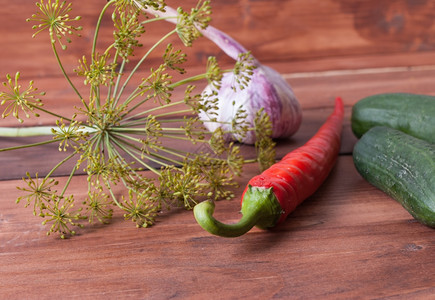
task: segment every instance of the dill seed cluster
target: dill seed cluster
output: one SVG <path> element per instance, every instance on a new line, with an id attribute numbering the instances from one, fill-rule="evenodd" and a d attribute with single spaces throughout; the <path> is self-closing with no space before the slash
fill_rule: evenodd
<path id="1" fill-rule="evenodd" d="M 165 1 L 127 0 L 108 0 L 99 16 L 90 53 L 79 58 L 74 74 L 81 77 L 90 92 L 86 95 L 81 94 L 62 65 L 61 53 L 68 49 L 72 36 L 79 37 L 83 27 L 74 25 L 82 19 L 70 16 L 73 4 L 56 0 L 41 0 L 35 4 L 39 10 L 27 20 L 34 23 L 35 36 L 47 31 L 50 37 L 50 46 L 62 73 L 77 97 L 77 105 L 73 107 L 71 116 L 63 116 L 44 108 L 42 97 L 46 94 L 37 90 L 32 80 L 26 88 L 19 83 L 20 72 L 13 76 L 7 75 L 0 96 L 0 103 L 3 109 L 2 118 L 13 116 L 21 123 L 27 118 L 47 114 L 57 118 L 56 124 L 45 134 L 47 140 L 33 144 L 0 149 L 0 152 L 55 143 L 65 155 L 48 173 L 41 177 L 36 174 L 25 174 L 23 186 L 17 187 L 23 192 L 16 201 L 33 208 L 33 213 L 49 226 L 48 234 L 57 233 L 63 238 L 73 235 L 88 221 L 107 223 L 112 217 L 115 209 L 121 210 L 125 219 L 131 220 L 139 227 L 147 227 L 153 224 L 160 211 L 179 206 L 189 209 L 204 199 L 230 199 L 237 184 L 235 177 L 241 175 L 243 164 L 248 161 L 242 156 L 239 142 L 226 139 L 229 133 L 242 137 L 249 131 L 257 132 L 258 140 L 255 146 L 258 156 L 257 160 L 263 168 L 274 162 L 274 142 L 270 139 L 271 127 L 269 117 L 260 111 L 256 117 L 255 126 L 248 126 L 243 108 L 229 121 L 230 133 L 218 128 L 213 132 L 208 131 L 198 117 L 199 113 L 209 113 L 213 123 L 213 113 L 219 100 L 215 93 L 207 94 L 197 90 L 195 83 L 205 81 L 219 87 L 223 72 L 235 72 L 238 79 L 234 83 L 240 88 L 247 84 L 253 67 L 249 63 L 249 52 L 242 56 L 231 70 L 221 70 L 215 57 L 208 58 L 204 73 L 188 77 L 183 65 L 188 60 L 181 48 L 191 46 L 201 35 L 198 29 L 207 27 L 211 19 L 210 1 L 201 1 L 188 12 L 179 7 L 176 25 L 150 48 L 144 50 L 141 39 L 148 24 L 166 20 L 161 17 L 145 15 L 145 8 L 164 11 Z M 101 49 L 98 42 L 101 25 L 106 14 L 111 14 L 114 28 L 113 41 L 107 48 Z M 75 176 L 84 173 L 87 177 L 87 198 L 77 200 L 70 185 Z M 55 170 L 70 160 L 75 162 L 64 185 L 52 177 Z M 162 48 L 161 63 L 150 67 L 146 62 L 150 55 Z M 190 152 L 173 146 L 169 139 L 196 145 L 196 150 Z M 174 34 L 180 37 L 180 50 L 166 40 Z M 121 197 L 114 193 L 114 186 L 124 186 L 126 191 Z M 150 73 L 137 85 L 132 83 L 138 74 Z M 180 80 L 173 80 L 175 74 L 182 76 Z M 183 93 L 173 93 L 181 88 Z M 132 61 L 132 54 L 139 58 Z"/>

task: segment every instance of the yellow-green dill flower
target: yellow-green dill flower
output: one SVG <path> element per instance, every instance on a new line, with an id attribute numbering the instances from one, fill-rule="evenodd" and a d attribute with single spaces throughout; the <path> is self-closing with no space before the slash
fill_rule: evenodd
<path id="1" fill-rule="evenodd" d="M 119 52 L 122 57 L 126 59 L 130 56 L 133 55 L 134 47 L 142 47 L 142 43 L 139 43 L 138 39 L 145 31 L 144 26 L 140 23 L 138 17 L 140 12 L 141 11 L 137 10 L 133 12 L 120 11 L 116 11 L 112 14 L 112 18 L 114 25 L 117 30 L 114 33 L 114 46 Z"/>
<path id="2" fill-rule="evenodd" d="M 105 86 L 112 84 L 114 77 L 118 75 L 115 70 L 116 64 L 107 62 L 110 56 L 108 53 L 101 55 L 96 53 L 89 64 L 85 56 L 84 55 L 80 61 L 79 59 L 79 67 L 75 71 L 77 75 L 85 77 L 84 84 L 91 84 L 92 86 L 107 85 Z"/>
<path id="3" fill-rule="evenodd" d="M 210 1 L 199 1 L 196 8 L 192 8 L 190 13 L 186 12 L 180 7 L 177 10 L 178 19 L 176 26 L 176 30 L 180 38 L 184 45 L 189 47 L 192 46 L 193 41 L 202 35 L 199 29 L 205 29 L 208 25 L 211 20 L 211 12 Z"/>
<path id="4" fill-rule="evenodd" d="M 39 113 L 34 112 L 34 109 L 43 106 L 42 100 L 38 97 L 45 95 L 45 92 L 41 92 L 37 93 L 38 89 L 33 86 L 34 82 L 30 80 L 28 88 L 22 91 L 22 86 L 18 82 L 21 73 L 17 72 L 14 79 L 14 81 L 8 73 L 7 77 L 7 81 L 2 84 L 10 90 L 7 92 L 0 92 L 0 105 L 7 105 L 2 114 L 2 119 L 12 114 L 21 124 L 24 120 L 20 117 L 19 112 L 22 111 L 28 119 L 30 117 L 30 113 L 39 118 Z"/>
<path id="5" fill-rule="evenodd" d="M 70 235 L 75 235 L 76 231 L 71 228 L 72 226 L 77 227 L 83 227 L 83 225 L 75 221 L 87 218 L 80 214 L 80 209 L 74 211 L 74 200 L 73 196 L 63 197 L 57 195 L 53 195 L 52 199 L 47 205 L 44 210 L 44 215 L 41 217 L 46 218 L 41 224 L 45 225 L 50 222 L 51 226 L 50 229 L 47 233 L 47 235 L 57 232 L 59 233 L 61 238 L 63 239 Z"/>
<path id="6" fill-rule="evenodd" d="M 80 37 L 78 31 L 82 30 L 82 26 L 75 26 L 68 24 L 71 22 L 81 20 L 80 16 L 70 18 L 69 13 L 71 10 L 72 3 L 66 3 L 66 1 L 52 0 L 45 1 L 41 0 L 35 4 L 39 9 L 38 13 L 31 15 L 33 16 L 26 21 L 31 21 L 40 22 L 39 24 L 32 27 L 34 29 L 38 31 L 32 35 L 34 37 L 41 32 L 48 29 L 52 44 L 58 41 L 63 49 L 66 50 L 66 45 L 62 43 L 61 39 L 65 37 L 68 44 L 72 41 L 66 36 L 75 34 Z"/>
<path id="7" fill-rule="evenodd" d="M 104 224 L 108 222 L 108 220 L 112 218 L 113 213 L 113 209 L 109 208 L 112 204 L 109 195 L 105 194 L 100 190 L 89 191 L 87 199 L 83 203 L 86 207 L 89 214 L 88 219 L 90 223 L 94 223 L 95 218 L 100 222 Z"/>
<path id="8" fill-rule="evenodd" d="M 37 172 L 33 179 L 28 172 L 26 174 L 27 178 L 22 178 L 26 185 L 26 187 L 18 187 L 19 190 L 26 194 L 18 197 L 16 201 L 18 203 L 22 200 L 26 200 L 25 207 L 26 207 L 33 203 L 33 212 L 36 216 L 39 210 L 40 214 L 46 206 L 46 203 L 51 201 L 52 197 L 56 192 L 54 188 L 58 185 L 58 181 L 54 179 L 45 178 L 40 180 Z"/>
<path id="9" fill-rule="evenodd" d="M 146 191 L 144 191 L 139 193 L 135 193 L 131 190 L 129 190 L 129 199 L 123 201 L 122 206 L 123 210 L 125 211 L 124 216 L 126 220 L 130 219 L 135 222 L 137 227 L 147 227 L 152 225 L 157 214 L 158 206 L 153 202 L 148 199 L 152 196 Z"/>
<path id="10" fill-rule="evenodd" d="M 85 128 L 79 122 L 75 120 L 68 125 L 66 125 L 62 119 L 56 121 L 57 129 L 53 128 L 52 127 L 53 139 L 60 140 L 59 147 L 59 151 L 66 151 L 68 147 L 72 147 L 77 150 L 80 145 L 80 140 L 85 140 L 88 136 L 88 132 L 82 130 Z"/>

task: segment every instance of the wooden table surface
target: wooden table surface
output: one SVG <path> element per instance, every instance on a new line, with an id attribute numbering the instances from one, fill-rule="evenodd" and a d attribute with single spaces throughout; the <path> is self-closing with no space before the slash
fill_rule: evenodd
<path id="1" fill-rule="evenodd" d="M 271 31 L 287 20 L 280 13 L 271 23 L 264 23 L 267 17 L 280 11 L 263 1 L 215 1 L 217 22 L 239 39 L 268 65 L 281 72 L 293 87 L 303 109 L 303 123 L 295 137 L 277 142 L 277 158 L 307 141 L 316 131 L 332 110 L 333 101 L 336 96 L 343 97 L 346 109 L 342 146 L 336 167 L 322 187 L 289 216 L 285 223 L 271 231 L 254 229 L 242 237 L 229 239 L 212 236 L 197 226 L 191 211 L 176 209 L 162 213 L 155 225 L 146 229 L 137 229 L 131 221 L 124 221 L 121 213 L 116 213 L 110 224 L 87 226 L 70 239 L 62 240 L 55 235 L 46 237 L 47 229 L 30 210 L 14 203 L 18 194 L 16 186 L 22 186 L 21 177 L 28 171 L 47 172 L 58 154 L 56 147 L 43 147 L 38 150 L 0 153 L 0 299 L 224 299 L 435 299 L 435 231 L 418 223 L 396 202 L 366 182 L 357 172 L 352 161 L 352 150 L 356 140 L 350 129 L 351 106 L 364 96 L 385 92 L 403 92 L 435 94 L 435 33 L 433 23 L 423 25 L 429 30 L 415 38 L 407 36 L 400 41 L 394 34 L 370 40 L 368 36 L 373 29 L 362 26 L 361 21 L 371 22 L 369 9 L 361 3 L 361 11 L 339 0 L 305 1 L 270 1 L 292 13 L 301 23 L 289 22 L 295 31 L 306 31 L 306 36 L 294 34 L 289 29 L 284 32 Z M 57 71 L 43 38 L 29 41 L 30 25 L 23 21 L 34 9 L 30 1 L 18 0 L 13 3 L 1 0 L 2 7 L 9 5 L 10 9 L 1 11 L 0 19 L 5 21 L 0 33 L 3 46 L 0 50 L 0 76 L 20 70 L 25 78 L 34 78 L 41 90 L 50 90 L 46 105 L 61 112 L 70 112 L 73 94 Z M 248 164 L 238 180 L 235 200 L 217 202 L 215 217 L 228 223 L 238 220 L 240 194 L 250 178 L 259 173 L 256 165 Z M 101 4 L 91 1 L 75 1 L 79 12 L 93 20 Z M 71 186 L 77 198 L 86 197 L 86 177 L 77 176 Z M 268 30 L 276 35 L 263 44 L 247 37 L 250 30 L 257 30 L 264 39 Z M 228 24 L 228 18 L 236 16 L 235 10 L 248 14 L 233 32 Z M 331 17 L 310 18 L 316 13 L 306 5 L 320 3 Z M 410 10 L 406 1 L 393 1 L 398 12 Z M 72 49 L 65 60 L 72 65 L 80 56 Z M 329 29 L 334 46 L 314 35 L 322 36 Z M 0 148 L 16 143 L 16 139 L 0 139 Z M 42 117 L 33 124 L 50 124 L 51 119 Z M 386 11 L 387 1 L 377 1 L 379 10 Z M 14 122 L 4 119 L 0 126 L 13 126 Z M 435 5 L 434 1 L 423 1 L 429 9 Z M 61 171 L 57 176 L 60 181 L 66 180 Z M 424 9 L 416 5 L 417 13 L 423 14 Z M 289 36 L 298 41 L 299 45 L 292 44 Z M 245 152 L 253 151 L 249 146 L 243 146 Z M 435 19 L 434 11 L 427 14 Z M 85 33 L 84 40 L 90 45 Z"/>

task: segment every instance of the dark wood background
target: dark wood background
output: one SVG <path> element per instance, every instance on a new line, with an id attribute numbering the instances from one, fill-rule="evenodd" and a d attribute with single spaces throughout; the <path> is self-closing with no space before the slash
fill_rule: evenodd
<path id="1" fill-rule="evenodd" d="M 342 96 L 346 106 L 342 148 L 336 168 L 320 190 L 297 209 L 282 226 L 271 231 L 253 230 L 241 238 L 223 239 L 209 235 L 197 225 L 191 212 L 180 210 L 163 213 L 156 225 L 148 229 L 136 229 L 133 223 L 124 221 L 121 213 L 116 214 L 112 223 L 106 226 L 94 225 L 78 231 L 78 235 L 65 241 L 44 234 L 47 230 L 31 212 L 14 202 L 18 194 L 16 187 L 23 184 L 18 179 L 28 170 L 46 172 L 60 155 L 54 147 L 43 147 L 38 150 L 0 154 L 0 299 L 42 299 L 55 297 L 89 299 L 115 299 L 131 297 L 143 299 L 314 299 L 435 299 L 435 231 L 418 223 L 396 202 L 364 181 L 355 170 L 351 155 L 355 139 L 350 130 L 349 119 L 352 105 L 361 98 L 375 93 L 392 92 L 408 92 L 435 95 L 435 0 L 214 0 L 212 25 L 236 38 L 262 62 L 280 71 L 292 86 L 302 106 L 304 115 L 302 127 L 294 137 L 278 142 L 278 157 L 302 144 L 312 136 L 332 110 L 333 98 Z M 31 0 L 0 1 L 0 81 L 4 81 L 7 73 L 14 74 L 18 69 L 22 74 L 23 82 L 33 79 L 40 90 L 48 91 L 44 100 L 46 106 L 60 113 L 71 114 L 77 99 L 61 75 L 44 33 L 32 39 L 32 24 L 25 21 L 37 9 Z M 74 39 L 68 50 L 61 53 L 65 67 L 78 84 L 81 79 L 74 77 L 73 71 L 82 55 L 88 55 L 98 12 L 107 1 L 73 0 L 72 16 L 82 15 L 83 37 Z M 233 62 L 207 39 L 201 39 L 187 52 L 192 73 L 202 69 L 209 55 L 215 55 L 224 66 Z M 255 165 L 248 165 L 243 176 L 237 179 L 240 185 L 235 200 L 218 202 L 215 217 L 227 222 L 238 220 L 239 198 L 248 180 L 259 172 Z M 145 48 L 171 29 L 171 24 L 149 27 L 143 41 Z M 76 177 L 71 188 L 78 198 L 86 196 L 86 177 Z M 43 116 L 24 123 L 29 125 L 52 124 L 54 119 Z M 174 7 L 181 5 L 187 9 L 196 5 L 194 0 L 176 1 L 166 1 Z M 106 17 L 101 37 L 109 38 L 113 26 Z M 0 148 L 17 143 L 16 139 L 0 139 Z M 16 126 L 14 119 L 4 119 L 0 126 Z M 157 56 L 149 60 L 151 65 L 158 60 Z M 60 182 L 66 179 L 58 173 Z M 247 145 L 244 151 L 253 151 Z"/>

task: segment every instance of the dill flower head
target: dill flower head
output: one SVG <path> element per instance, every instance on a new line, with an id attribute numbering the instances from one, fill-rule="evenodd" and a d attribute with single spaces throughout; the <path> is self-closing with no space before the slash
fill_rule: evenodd
<path id="1" fill-rule="evenodd" d="M 21 85 L 18 82 L 20 77 L 20 73 L 18 71 L 15 75 L 14 80 L 8 73 L 7 77 L 7 81 L 2 84 L 9 90 L 6 92 L 0 92 L 0 105 L 5 107 L 1 116 L 5 118 L 11 115 L 15 118 L 22 124 L 23 120 L 20 116 L 20 112 L 23 112 L 28 119 L 31 114 L 39 118 L 39 114 L 36 109 L 43 106 L 42 100 L 38 97 L 45 95 L 45 92 L 38 92 L 38 89 L 33 86 L 34 82 L 32 81 L 29 82 L 29 86 L 23 90 Z"/>
<path id="2" fill-rule="evenodd" d="M 25 206 L 34 206 L 34 214 L 44 218 L 43 224 L 50 225 L 48 235 L 57 232 L 63 238 L 73 235 L 84 226 L 83 221 L 108 223 L 117 208 L 127 220 L 134 222 L 138 228 L 152 226 L 160 211 L 174 206 L 190 209 L 206 198 L 217 200 L 232 198 L 237 185 L 236 176 L 241 175 L 245 161 L 237 143 L 228 142 L 227 136 L 247 137 L 252 133 L 258 137 L 255 147 L 262 164 L 270 163 L 274 145 L 270 137 L 270 119 L 260 114 L 252 123 L 245 108 L 240 106 L 228 120 L 219 120 L 220 90 L 227 84 L 226 73 L 233 74 L 231 91 L 247 88 L 255 73 L 255 63 L 249 53 L 241 55 L 232 70 L 222 70 L 214 56 L 209 58 L 202 74 L 189 74 L 186 70 L 187 55 L 183 53 L 183 47 L 190 46 L 209 25 L 211 12 L 210 1 L 199 1 L 197 6 L 188 11 L 179 7 L 174 27 L 147 49 L 141 43 L 147 24 L 166 20 L 157 16 L 143 15 L 144 8 L 163 13 L 168 8 L 164 1 L 128 0 L 107 0 L 98 19 L 90 53 L 78 59 L 78 66 L 74 71 L 88 90 L 87 96 L 83 94 L 83 88 L 78 88 L 65 70 L 55 44 L 59 43 L 65 49 L 63 40 L 74 34 L 78 35 L 81 28 L 73 25 L 80 17 L 70 18 L 71 4 L 57 0 L 40 0 L 37 4 L 39 11 L 27 20 L 38 22 L 36 35 L 48 29 L 53 51 L 64 77 L 79 98 L 71 118 L 42 107 L 41 96 L 31 81 L 26 90 L 18 83 L 19 73 L 14 78 L 7 76 L 6 91 L 0 93 L 1 105 L 6 105 L 3 118 L 11 114 L 21 122 L 20 112 L 29 117 L 45 113 L 57 118 L 56 125 L 46 134 L 52 137 L 44 142 L 21 146 L 23 148 L 55 143 L 65 155 L 45 176 L 32 178 L 28 174 L 17 202 L 23 201 Z M 77 201 L 69 186 L 77 173 L 87 176 L 87 198 Z M 63 186 L 51 177 L 57 169 L 67 163 L 73 166 Z M 100 43 L 100 30 L 103 22 L 108 20 L 113 23 L 112 41 Z M 161 62 L 151 66 L 147 63 L 151 53 L 162 50 Z M 198 81 L 214 87 L 207 92 L 195 86 Z M 201 113 L 208 115 L 209 120 L 201 120 Z M 179 45 L 173 40 L 173 36 L 179 36 Z M 212 122 L 220 125 L 211 130 Z M 12 147 L 0 151 L 13 150 L 21 147 Z M 113 18 L 103 18 L 107 12 Z M 123 187 L 123 193 L 118 193 L 119 187 Z"/>
<path id="3" fill-rule="evenodd" d="M 59 0 L 49 0 L 47 1 L 41 0 L 35 4 L 40 9 L 37 13 L 31 16 L 27 21 L 32 21 L 39 22 L 39 24 L 33 26 L 33 29 L 37 30 L 33 37 L 45 30 L 48 30 L 51 39 L 51 43 L 54 44 L 57 40 L 63 49 L 65 50 L 67 46 L 61 41 L 65 37 L 67 43 L 71 43 L 71 39 L 67 36 L 74 35 L 80 36 L 79 32 L 83 28 L 80 26 L 73 26 L 72 22 L 80 20 L 80 16 L 70 18 L 69 13 L 72 9 L 72 3 L 68 3 L 65 1 L 60 2 Z"/>

